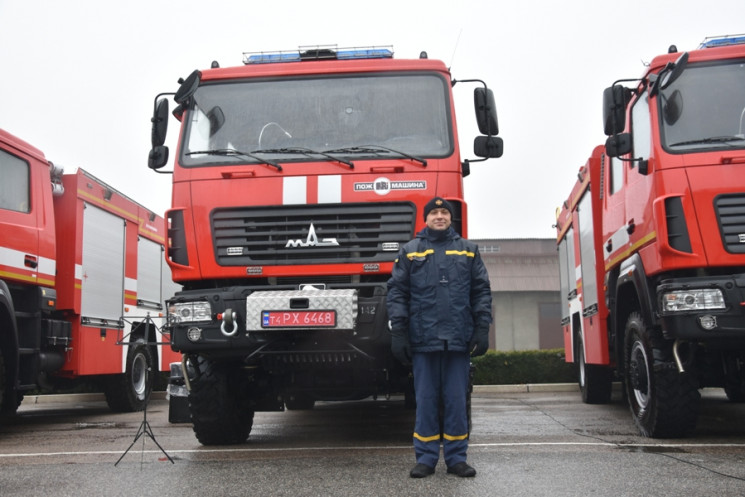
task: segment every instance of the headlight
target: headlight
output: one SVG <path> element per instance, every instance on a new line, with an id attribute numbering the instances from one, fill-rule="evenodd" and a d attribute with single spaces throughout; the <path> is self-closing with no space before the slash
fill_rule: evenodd
<path id="1" fill-rule="evenodd" d="M 725 309 L 724 297 L 722 291 L 718 289 L 694 289 L 692 290 L 683 290 L 667 292 L 662 294 L 662 302 L 663 312 L 677 312 L 698 311 L 718 309 Z"/>
<path id="2" fill-rule="evenodd" d="M 193 302 L 171 302 L 168 308 L 169 312 L 169 319 L 175 323 L 198 322 L 212 321 L 210 304 L 206 301 L 197 301 Z"/>

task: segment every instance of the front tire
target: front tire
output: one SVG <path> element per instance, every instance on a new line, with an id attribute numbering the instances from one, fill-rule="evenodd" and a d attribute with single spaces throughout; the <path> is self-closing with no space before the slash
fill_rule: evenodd
<path id="1" fill-rule="evenodd" d="M 111 409 L 118 412 L 133 412 L 143 410 L 147 404 L 153 388 L 156 373 L 155 362 L 151 348 L 147 346 L 144 339 L 140 338 L 130 343 L 127 355 L 125 373 L 110 378 L 107 382 L 105 390 L 106 401 Z"/>
<path id="2" fill-rule="evenodd" d="M 654 335 L 654 330 L 649 329 L 640 314 L 632 313 L 628 318 L 625 330 L 625 389 L 632 416 L 636 425 L 643 436 L 658 438 L 682 437 L 691 433 L 696 425 L 700 395 L 695 377 L 688 372 L 681 373 L 671 367 L 671 347 L 660 337 Z"/>
<path id="3" fill-rule="evenodd" d="M 191 380 L 191 389 L 188 397 L 194 433 L 202 445 L 215 445 L 238 444 L 245 442 L 249 436 L 253 423 L 254 411 L 248 406 L 247 393 L 240 375 L 241 370 L 239 365 L 233 367 L 229 364 L 218 363 L 199 357 L 197 363 L 198 376 Z"/>

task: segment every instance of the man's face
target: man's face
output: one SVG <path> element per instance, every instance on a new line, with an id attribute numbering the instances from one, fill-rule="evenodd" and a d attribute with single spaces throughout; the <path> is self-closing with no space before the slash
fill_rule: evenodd
<path id="1" fill-rule="evenodd" d="M 452 221 L 450 212 L 444 208 L 435 208 L 428 213 L 426 219 L 426 225 L 429 229 L 441 231 L 448 229 L 450 226 Z"/>

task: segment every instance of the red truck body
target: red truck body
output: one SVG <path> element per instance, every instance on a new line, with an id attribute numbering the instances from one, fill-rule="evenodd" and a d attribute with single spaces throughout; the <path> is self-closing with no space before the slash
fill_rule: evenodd
<path id="1" fill-rule="evenodd" d="M 147 378 L 145 370 L 164 371 L 179 357 L 161 343 L 168 341 L 157 331 L 163 326 L 163 297 L 172 295 L 176 288 L 162 259 L 166 236 L 164 220 L 84 171 L 65 175 L 46 159 L 40 150 L 0 129 L 0 165 L 4 182 L 0 189 L 0 225 L 3 234 L 0 244 L 0 330 L 2 412 L 14 412 L 26 391 L 42 387 L 51 387 L 66 380 L 84 378 L 100 380 L 111 406 L 119 410 L 141 409 L 149 396 L 156 373 Z"/>
<path id="2" fill-rule="evenodd" d="M 185 288 L 169 302 L 173 347 L 183 353 L 193 427 L 201 443 L 236 443 L 247 439 L 254 411 L 312 407 L 316 400 L 357 399 L 404 390 L 409 372 L 392 358 L 385 306 L 386 284 L 399 248 L 424 226 L 422 207 L 437 194 L 454 204 L 454 228 L 467 236 L 467 215 L 462 179 L 470 170 L 469 161 L 461 162 L 450 73 L 442 62 L 428 59 L 396 60 L 388 49 L 343 50 L 325 48 L 266 54 L 245 54 L 244 66 L 194 71 L 174 96 L 181 130 L 173 174 L 173 207 L 167 213 L 169 229 L 168 261 L 175 280 Z M 484 158 L 501 156 L 493 94 L 484 85 L 473 92 L 481 133 L 474 143 L 476 154 Z M 159 169 L 167 162 L 167 150 L 163 145 L 168 101 L 158 99 L 155 108 L 150 168 Z M 214 406 L 219 404 L 223 414 L 216 416 Z"/>
<path id="3" fill-rule="evenodd" d="M 596 147 L 585 165 L 580 168 L 577 182 L 557 216 L 557 234 L 564 304 L 562 322 L 567 361 L 578 363 L 580 385 L 585 402 L 608 402 L 613 378 L 623 381 L 633 418 L 642 434 L 657 437 L 688 435 L 695 427 L 700 387 L 721 386 L 734 401 L 745 398 L 745 206 L 745 142 L 743 132 L 745 97 L 742 68 L 745 61 L 745 37 L 708 40 L 697 50 L 681 54 L 674 51 L 654 59 L 633 89 L 615 84 L 604 93 L 605 146 Z"/>

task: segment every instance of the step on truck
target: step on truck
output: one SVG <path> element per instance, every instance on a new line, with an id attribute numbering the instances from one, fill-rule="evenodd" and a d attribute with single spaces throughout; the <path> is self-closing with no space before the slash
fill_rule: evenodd
<path id="1" fill-rule="evenodd" d="M 172 112 L 181 125 L 173 171 L 172 208 L 167 212 L 168 234 L 167 261 L 183 290 L 167 303 L 174 350 L 183 354 L 183 372 L 194 431 L 201 444 L 242 443 L 249 437 L 255 412 L 312 408 L 317 401 L 352 400 L 406 391 L 410 371 L 392 359 L 385 304 L 386 284 L 399 248 L 424 226 L 422 208 L 435 194 L 448 199 L 455 208 L 453 227 L 466 237 L 467 213 L 462 184 L 473 162 L 502 155 L 493 94 L 481 80 L 455 81 L 444 64 L 421 53 L 418 59 L 395 59 L 390 47 L 343 49 L 333 47 L 307 47 L 300 50 L 244 54 L 243 66 L 221 68 L 217 62 L 182 79 L 176 93 L 158 95 L 155 99 L 149 167 L 159 172 L 169 161 L 165 142 L 171 98 L 176 105 Z M 480 135 L 474 139 L 474 152 L 480 159 L 461 161 L 452 88 L 471 85 Z"/>
<path id="2" fill-rule="evenodd" d="M 111 408 L 120 411 L 142 410 L 146 404 L 159 371 L 168 371 L 170 362 L 180 358 L 162 343 L 169 341 L 160 332 L 164 323 L 164 300 L 176 290 L 163 257 L 166 235 L 165 220 L 82 169 L 69 175 L 48 161 L 39 149 L 0 129 L 0 413 L 7 415 L 15 413 L 27 391 L 70 389 L 83 380 L 102 389 Z"/>
<path id="3" fill-rule="evenodd" d="M 696 426 L 701 387 L 722 387 L 731 401 L 745 401 L 745 83 L 745 36 L 708 38 L 696 50 L 680 53 L 675 47 L 653 59 L 639 79 L 617 81 L 603 93 L 604 145 L 596 147 L 585 165 L 580 168 L 576 184 L 558 212 L 556 225 L 561 278 L 562 326 L 567 361 L 577 364 L 582 399 L 588 403 L 608 403 L 613 380 L 621 380 L 633 419 L 641 434 L 650 437 L 676 437 L 690 434 Z"/>

